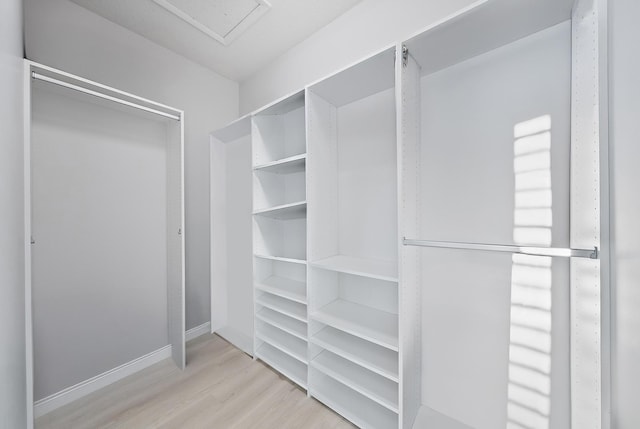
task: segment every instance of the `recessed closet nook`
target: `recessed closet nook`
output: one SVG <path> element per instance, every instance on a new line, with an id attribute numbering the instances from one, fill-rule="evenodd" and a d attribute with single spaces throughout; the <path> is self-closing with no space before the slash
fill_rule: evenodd
<path id="1" fill-rule="evenodd" d="M 601 341 L 600 310 L 603 264 L 600 231 L 606 216 L 608 197 L 601 191 L 607 154 L 601 142 L 601 117 L 606 95 L 600 81 L 603 65 L 598 54 L 604 17 L 598 0 L 493 0 L 470 8 L 402 42 L 243 117 L 211 134 L 211 330 L 282 374 L 306 392 L 361 428 L 493 429 L 500 428 L 588 428 L 602 419 Z"/>
<path id="2" fill-rule="evenodd" d="M 34 62 L 26 62 L 24 71 L 27 120 L 25 147 L 27 240 L 31 244 L 27 249 L 27 305 L 31 312 L 27 328 L 34 334 L 27 344 L 33 354 L 33 380 L 36 417 L 87 394 L 85 386 L 92 383 L 107 385 L 105 372 L 133 360 L 128 366 L 130 373 L 136 370 L 136 360 L 147 358 L 157 361 L 171 357 L 179 369 L 185 367 L 183 151 L 183 112 Z"/>

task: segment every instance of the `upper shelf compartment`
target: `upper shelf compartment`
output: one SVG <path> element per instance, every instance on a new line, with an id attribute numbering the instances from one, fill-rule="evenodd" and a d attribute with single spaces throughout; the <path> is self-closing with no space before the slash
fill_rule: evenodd
<path id="1" fill-rule="evenodd" d="M 275 161 L 253 167 L 255 171 L 261 171 L 278 174 L 290 174 L 304 172 L 306 164 L 306 154 L 307 153 L 293 156 Z"/>
<path id="2" fill-rule="evenodd" d="M 308 140 L 307 187 L 309 242 L 309 260 L 317 266 L 331 270 L 392 281 L 397 280 L 397 147 L 394 61 L 395 49 L 388 49 L 353 67 L 338 73 L 307 89 L 307 136 Z"/>
<path id="3" fill-rule="evenodd" d="M 252 118 L 253 160 L 254 169 L 264 171 L 279 172 L 274 170 L 282 170 L 291 167 L 291 158 L 303 156 L 306 152 L 304 92 L 299 92 L 288 98 L 280 101 L 256 113 Z"/>
<path id="4" fill-rule="evenodd" d="M 394 67 L 395 49 L 388 49 L 356 65 L 338 73 L 310 87 L 311 91 L 321 97 L 335 107 L 340 107 L 376 94 L 394 87 L 395 80 Z"/>
<path id="5" fill-rule="evenodd" d="M 354 257 L 342 255 L 338 255 L 327 258 L 310 262 L 315 267 L 338 272 L 366 277 L 393 282 L 398 282 L 397 271 L 397 264 L 394 262 Z"/>
<path id="6" fill-rule="evenodd" d="M 212 137 L 222 143 L 229 143 L 250 135 L 251 129 L 251 119 L 248 115 L 240 118 L 232 122 L 226 126 L 211 133 Z"/>
<path id="7" fill-rule="evenodd" d="M 538 32 L 570 19 L 575 0 L 493 0 L 474 7 L 444 23 L 439 23 L 406 42 L 410 55 L 422 66 L 421 73 L 426 75 L 459 63 Z"/>
<path id="8" fill-rule="evenodd" d="M 306 201 L 302 201 L 273 207 L 272 208 L 262 209 L 254 211 L 254 215 L 263 216 L 275 219 L 285 220 L 292 219 L 301 219 L 306 217 Z"/>

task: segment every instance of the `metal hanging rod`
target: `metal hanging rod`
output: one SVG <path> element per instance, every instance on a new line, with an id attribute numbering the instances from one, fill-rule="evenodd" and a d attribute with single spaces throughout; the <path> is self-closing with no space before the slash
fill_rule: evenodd
<path id="1" fill-rule="evenodd" d="M 403 237 L 403 244 L 407 246 L 413 246 L 437 248 L 472 250 L 509 253 L 516 254 L 523 254 L 537 256 L 560 257 L 569 257 L 595 259 L 599 259 L 599 251 L 597 247 L 593 249 L 552 248 L 528 246 L 487 244 L 424 240 L 408 239 Z"/>
<path id="2" fill-rule="evenodd" d="M 90 95 L 127 106 L 131 107 L 178 121 L 180 121 L 180 117 L 169 113 L 158 110 L 115 97 L 66 82 L 47 76 L 40 74 L 36 72 L 32 72 L 32 78 L 50 83 Z"/>

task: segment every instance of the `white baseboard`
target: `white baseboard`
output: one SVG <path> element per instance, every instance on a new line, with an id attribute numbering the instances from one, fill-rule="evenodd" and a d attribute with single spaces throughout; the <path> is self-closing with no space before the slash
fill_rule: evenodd
<path id="1" fill-rule="evenodd" d="M 191 329 L 186 332 L 186 340 L 187 342 L 203 335 L 206 335 L 211 333 L 211 322 L 207 322 L 203 324 L 198 326 Z"/>
<path id="2" fill-rule="evenodd" d="M 50 412 L 122 379 L 137 372 L 163 360 L 171 357 L 172 348 L 170 344 L 155 351 L 91 378 L 40 400 L 34 402 L 34 415 L 37 418 Z"/>
<path id="3" fill-rule="evenodd" d="M 253 339 L 246 335 L 231 327 L 226 326 L 216 330 L 215 333 L 217 334 L 232 344 L 251 356 L 253 356 Z"/>
<path id="4" fill-rule="evenodd" d="M 171 357 L 171 344 L 103 373 L 35 402 L 34 405 L 34 416 L 37 418 L 83 397 L 152 365 L 163 360 Z M 203 335 L 209 334 L 211 325 L 209 321 L 203 324 L 187 331 L 185 335 L 186 341 L 189 341 Z"/>

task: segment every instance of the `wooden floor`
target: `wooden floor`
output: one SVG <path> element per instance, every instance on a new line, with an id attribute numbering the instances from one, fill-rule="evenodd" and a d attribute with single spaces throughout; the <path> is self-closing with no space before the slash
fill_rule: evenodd
<path id="1" fill-rule="evenodd" d="M 319 428 L 354 428 L 351 424 L 315 400 L 307 397 L 305 392 L 260 361 L 256 361 L 216 335 L 207 335 L 189 342 L 187 349 L 188 366 L 184 371 L 178 370 L 170 360 L 166 360 L 46 415 L 36 420 L 36 429 L 125 428 L 135 429 L 158 428 L 205 428 L 209 429 L 246 428 Z"/>

